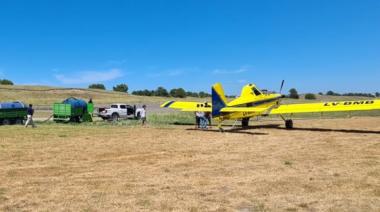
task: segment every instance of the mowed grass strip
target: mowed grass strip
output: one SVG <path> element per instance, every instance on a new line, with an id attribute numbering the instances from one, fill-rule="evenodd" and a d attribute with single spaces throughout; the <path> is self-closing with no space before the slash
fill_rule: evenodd
<path id="1" fill-rule="evenodd" d="M 279 211 L 311 210 L 316 211 L 376 211 L 380 206 L 380 135 L 379 118 L 354 118 L 350 119 L 318 120 L 300 120 L 295 123 L 296 129 L 291 131 L 275 127 L 275 123 L 263 123 L 255 129 L 220 133 L 216 130 L 204 131 L 194 130 L 192 126 L 178 126 L 174 128 L 165 128 L 113 125 L 105 126 L 87 125 L 43 124 L 34 129 L 25 129 L 21 126 L 0 126 L 0 210 L 5 211 L 34 210 L 53 211 L 61 210 L 84 211 L 134 211 L 138 210 L 185 211 Z M 328 129 L 332 130 L 327 132 L 319 129 Z"/>

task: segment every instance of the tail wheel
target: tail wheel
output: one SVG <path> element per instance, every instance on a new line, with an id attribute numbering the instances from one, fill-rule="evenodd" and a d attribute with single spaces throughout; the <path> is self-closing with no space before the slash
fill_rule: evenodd
<path id="1" fill-rule="evenodd" d="M 249 118 L 243 118 L 242 121 L 242 127 L 245 128 L 249 126 Z"/>
<path id="2" fill-rule="evenodd" d="M 112 116 L 112 121 L 118 121 L 119 117 L 120 116 L 116 113 L 113 113 Z"/>
<path id="3" fill-rule="evenodd" d="M 293 129 L 293 120 L 289 119 L 290 120 L 285 120 L 285 125 L 286 129 Z"/>

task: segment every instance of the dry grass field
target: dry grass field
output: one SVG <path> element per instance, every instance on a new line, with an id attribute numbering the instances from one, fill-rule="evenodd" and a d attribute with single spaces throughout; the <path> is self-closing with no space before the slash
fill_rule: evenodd
<path id="1" fill-rule="evenodd" d="M 288 131 L 277 125 L 283 122 L 252 123 L 257 126 L 251 129 L 221 133 L 215 130 L 205 131 L 192 130 L 192 126 L 147 127 L 129 126 L 68 125 L 50 124 L 40 125 L 35 129 L 25 129 L 20 126 L 0 126 L 0 211 L 192 211 L 380 211 L 380 118 L 361 118 L 325 120 L 300 120 L 295 123 L 296 130 Z"/>

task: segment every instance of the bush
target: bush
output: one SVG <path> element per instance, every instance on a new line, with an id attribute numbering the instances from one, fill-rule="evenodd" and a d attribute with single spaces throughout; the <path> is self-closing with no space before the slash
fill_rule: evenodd
<path id="1" fill-rule="evenodd" d="M 375 97 L 380 97 L 380 93 L 378 92 L 377 91 L 375 95 L 377 96 Z"/>
<path id="2" fill-rule="evenodd" d="M 306 93 L 308 94 L 305 94 L 305 99 L 308 100 L 315 100 L 316 98 L 315 94 L 310 93 Z"/>
<path id="3" fill-rule="evenodd" d="M 0 84 L 3 85 L 13 85 L 15 84 L 11 81 L 6 79 L 1 80 L 0 78 Z"/>
<path id="4" fill-rule="evenodd" d="M 170 91 L 170 95 L 173 97 L 180 98 L 185 98 L 186 96 L 186 91 L 182 88 L 176 88 L 178 89 L 173 89 Z"/>
<path id="5" fill-rule="evenodd" d="M 322 96 L 325 94 L 322 92 L 317 93 Z"/>
<path id="6" fill-rule="evenodd" d="M 102 84 L 91 84 L 91 86 L 90 84 L 88 88 L 91 89 L 97 89 L 106 90 L 105 86 Z"/>
<path id="7" fill-rule="evenodd" d="M 332 91 L 328 91 L 326 94 L 326 95 L 333 96 L 342 96 L 338 93 L 336 93 Z"/>
<path id="8" fill-rule="evenodd" d="M 119 84 L 114 87 L 113 86 L 113 91 L 122 92 L 128 93 L 128 85 L 123 83 L 124 84 Z"/>
<path id="9" fill-rule="evenodd" d="M 163 87 L 158 87 L 154 93 L 155 96 L 168 97 L 169 95 L 168 91 Z"/>
<path id="10" fill-rule="evenodd" d="M 299 99 L 299 96 L 297 90 L 294 88 L 293 88 L 289 90 L 289 98 L 298 99 Z"/>

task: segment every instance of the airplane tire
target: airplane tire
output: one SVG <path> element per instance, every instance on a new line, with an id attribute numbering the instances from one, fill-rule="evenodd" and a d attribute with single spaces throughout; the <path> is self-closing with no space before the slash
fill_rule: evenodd
<path id="1" fill-rule="evenodd" d="M 242 121 L 242 126 L 243 128 L 247 128 L 249 125 L 249 118 L 243 118 Z"/>
<path id="2" fill-rule="evenodd" d="M 293 129 L 293 121 L 290 119 L 285 121 L 285 125 L 286 129 Z"/>

